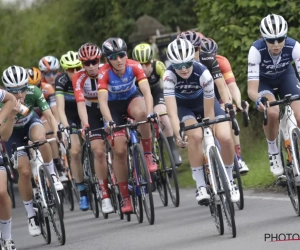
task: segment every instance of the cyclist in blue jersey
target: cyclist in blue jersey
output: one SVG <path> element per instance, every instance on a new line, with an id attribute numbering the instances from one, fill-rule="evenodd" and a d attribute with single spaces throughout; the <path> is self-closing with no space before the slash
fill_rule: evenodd
<path id="1" fill-rule="evenodd" d="M 248 59 L 248 95 L 251 100 L 256 102 L 256 108 L 263 113 L 264 107 L 260 99 L 264 96 L 271 102 L 276 100 L 275 94 L 282 99 L 286 94 L 300 95 L 300 86 L 294 70 L 291 64 L 294 60 L 298 74 L 300 74 L 300 44 L 292 38 L 287 37 L 288 27 L 287 23 L 283 17 L 275 14 L 270 14 L 262 19 L 260 26 L 260 30 L 262 38 L 255 41 L 249 50 Z M 279 126 L 279 106 L 268 108 L 268 115 L 269 123 L 263 128 L 267 139 L 270 165 L 270 170 L 275 176 L 279 176 L 283 174 L 283 167 L 280 158 L 278 148 L 276 144 L 276 138 L 278 134 Z M 300 101 L 296 101 L 291 104 L 298 126 L 300 126 Z"/>
<path id="2" fill-rule="evenodd" d="M 100 68 L 98 79 L 98 96 L 101 112 L 106 122 L 107 127 L 112 120 L 116 125 L 121 125 L 127 122 L 121 118 L 124 114 L 128 115 L 137 121 L 142 121 L 150 118 L 153 112 L 153 100 L 147 78 L 141 65 L 137 62 L 127 58 L 127 46 L 124 40 L 120 38 L 110 38 L 103 43 L 102 50 L 107 62 L 104 66 Z M 127 139 L 123 130 L 115 133 L 115 144 L 112 148 L 114 155 L 113 164 L 123 200 L 122 209 L 122 213 L 127 213 L 132 211 L 132 207 L 128 187 L 128 171 L 126 162 L 127 152 Z M 139 126 L 142 139 L 141 140 L 149 170 L 151 172 L 157 171 L 157 165 L 154 161 L 151 148 L 151 133 L 149 124 Z M 136 83 L 137 81 L 139 88 L 143 95 L 137 90 Z"/>
<path id="3" fill-rule="evenodd" d="M 169 116 L 178 144 L 181 145 L 184 138 L 181 138 L 179 131 L 180 130 L 179 123 L 181 120 L 187 126 L 197 123 L 196 117 L 200 115 L 202 118 L 207 117 L 214 120 L 215 117 L 224 117 L 225 114 L 216 98 L 215 98 L 213 77 L 204 65 L 193 60 L 195 55 L 195 49 L 191 42 L 185 39 L 179 38 L 170 43 L 167 50 L 167 57 L 172 63 L 165 72 L 164 77 L 164 95 Z M 188 156 L 192 171 L 193 178 L 196 182 L 196 200 L 201 204 L 210 197 L 207 192 L 203 171 L 203 165 L 204 159 L 202 147 L 202 141 L 203 137 L 201 128 L 187 131 L 188 143 Z M 231 183 L 231 200 L 236 203 L 239 199 L 239 191 L 233 179 L 234 145 L 231 135 L 230 122 L 226 122 L 214 125 L 215 134 L 222 147 L 221 155 Z M 225 108 L 229 105 L 225 103 Z"/>
<path id="4" fill-rule="evenodd" d="M 7 191 L 7 175 L 6 170 L 3 163 L 3 158 L 0 152 L 0 229 L 2 241 L 0 238 L 0 249 L 7 250 L 11 249 L 16 250 L 15 245 L 12 239 L 11 229 L 12 221 L 12 209 L 11 200 L 9 195 Z M 9 93 L 4 90 L 0 89 L 0 102 L 5 103 L 1 109 L 0 114 L 0 125 L 11 112 L 15 105 L 17 99 L 13 95 Z M 2 133 L 1 125 L 0 128 L 0 138 Z"/>

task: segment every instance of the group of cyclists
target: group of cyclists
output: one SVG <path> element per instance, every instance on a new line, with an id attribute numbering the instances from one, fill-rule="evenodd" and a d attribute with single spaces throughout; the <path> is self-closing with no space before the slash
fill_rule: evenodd
<path id="1" fill-rule="evenodd" d="M 72 174 L 75 180 L 80 196 L 79 208 L 83 211 L 89 210 L 89 202 L 83 176 L 83 170 L 80 159 L 81 143 L 79 129 L 90 128 L 90 142 L 94 157 L 94 165 L 102 195 L 102 212 L 107 213 L 113 212 L 107 179 L 108 171 L 103 135 L 92 130 L 104 127 L 108 133 L 111 128 L 127 122 L 122 118 L 124 114 L 136 121 L 152 120 L 154 113 L 167 112 L 167 116 L 160 117 L 176 166 L 180 166 L 182 162 L 176 146 L 183 147 L 187 146 L 189 162 L 196 185 L 196 201 L 200 204 L 209 198 L 203 172 L 202 129 L 194 129 L 186 132 L 187 138 L 181 138 L 179 122 L 183 122 L 187 126 L 197 123 L 197 116 L 213 118 L 226 116 L 226 110 L 235 102 L 237 108 L 242 110 L 241 95 L 229 62 L 227 58 L 218 54 L 218 45 L 214 40 L 194 31 L 185 31 L 167 46 L 167 57 L 171 64 L 167 69 L 162 61 L 154 60 L 151 46 L 146 43 L 137 44 L 132 51 L 132 59 L 128 58 L 126 42 L 121 38 L 108 38 L 101 47 L 92 43 L 84 43 L 77 52 L 69 51 L 58 60 L 55 56 L 45 56 L 39 62 L 38 66 L 27 69 L 19 66 L 11 66 L 3 71 L 2 80 L 5 90 L 0 90 L 1 111 L 0 116 L 0 134 L 11 157 L 12 143 L 22 147 L 24 137 L 28 137 L 31 141 L 46 140 L 46 131 L 53 131 L 56 137 L 59 125 L 69 131 L 72 145 L 69 151 Z M 287 23 L 282 16 L 271 14 L 262 19 L 260 26 L 261 38 L 254 42 L 250 49 L 248 59 L 248 94 L 250 99 L 255 102 L 258 110 L 263 111 L 262 97 L 266 97 L 269 101 L 275 100 L 273 88 L 277 86 L 280 99 L 286 94 L 300 94 L 300 87 L 294 70 L 291 64 L 293 59 L 300 74 L 300 56 L 299 43 L 287 35 L 288 28 Z M 221 154 L 231 185 L 231 202 L 239 202 L 239 191 L 232 174 L 235 155 L 238 160 L 241 174 L 246 174 L 249 170 L 242 158 L 239 137 L 232 134 L 230 121 L 214 125 L 214 133 L 221 146 Z M 133 210 L 128 187 L 127 152 L 125 131 L 116 129 L 114 133 L 113 158 L 113 166 L 122 197 L 122 213 L 129 213 Z M 27 213 L 29 234 L 33 236 L 41 235 L 41 230 L 33 207 L 30 163 L 26 152 L 20 151 L 18 155 L 19 190 Z M 7 179 L 4 167 L 0 167 L 0 229 L 2 236 L 2 248 L 6 250 L 16 249 L 11 234 L 11 207 L 6 185 Z M 278 110 L 274 107 L 268 109 L 270 122 L 264 129 L 268 144 L 271 172 L 277 176 L 283 174 L 283 168 L 278 156 L 276 141 L 278 130 Z M 52 177 L 57 191 L 63 190 L 64 172 L 59 160 L 57 143 L 43 145 L 39 148 L 43 159 Z M 139 127 L 144 155 L 150 173 L 157 171 L 157 166 L 152 153 L 151 143 L 152 137 L 149 122 Z M 298 102 L 293 102 L 292 106 L 299 126 L 300 115 Z M 30 110 L 25 114 L 19 114 L 21 104 Z M 80 135 L 85 140 L 85 133 Z M 105 62 L 101 64 L 101 57 Z M 63 72 L 59 71 L 62 66 Z"/>

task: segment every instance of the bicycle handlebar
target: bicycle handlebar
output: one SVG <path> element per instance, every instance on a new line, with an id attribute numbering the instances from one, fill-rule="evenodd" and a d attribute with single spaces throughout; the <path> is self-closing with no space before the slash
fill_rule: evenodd
<path id="1" fill-rule="evenodd" d="M 286 106 L 291 104 L 294 101 L 300 100 L 300 95 L 296 95 L 286 94 L 283 99 L 277 100 L 269 103 L 269 107 L 275 106 L 283 104 Z M 264 126 L 266 126 L 268 122 L 267 105 L 268 98 L 267 100 L 267 98 L 263 96 L 261 99 L 262 104 L 265 106 L 264 113 Z"/>

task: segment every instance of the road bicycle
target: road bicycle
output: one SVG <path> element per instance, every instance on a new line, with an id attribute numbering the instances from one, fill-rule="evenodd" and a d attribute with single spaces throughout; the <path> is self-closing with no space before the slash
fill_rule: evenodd
<path id="1" fill-rule="evenodd" d="M 230 232 L 235 239 L 236 235 L 236 229 L 234 207 L 231 198 L 232 185 L 231 184 L 217 146 L 215 143 L 215 139 L 213 131 L 210 125 L 227 121 L 231 121 L 235 136 L 239 134 L 239 127 L 235 117 L 235 112 L 231 109 L 228 117 L 223 117 L 210 120 L 207 118 L 202 119 L 202 122 L 194 124 L 186 127 L 182 121 L 180 124 L 180 128 L 181 138 L 185 138 L 185 131 L 202 127 L 203 139 L 202 145 L 204 156 L 204 176 L 207 184 L 206 188 L 210 198 L 207 204 L 200 204 L 209 206 L 211 214 L 213 218 L 217 229 L 220 235 L 224 235 L 224 226 L 222 210 L 223 210 L 228 227 Z"/>

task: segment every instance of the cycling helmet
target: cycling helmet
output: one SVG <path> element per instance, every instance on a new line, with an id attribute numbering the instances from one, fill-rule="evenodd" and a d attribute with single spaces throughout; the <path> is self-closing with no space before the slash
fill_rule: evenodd
<path id="1" fill-rule="evenodd" d="M 201 38 L 199 39 L 201 39 L 205 37 L 202 33 L 198 32 L 195 33 Z"/>
<path id="2" fill-rule="evenodd" d="M 287 23 L 283 17 L 279 15 L 273 14 L 269 14 L 269 15 L 263 18 L 260 25 L 260 31 L 262 36 L 266 38 L 276 38 L 286 36 L 286 35 L 288 31 L 288 27 Z"/>
<path id="3" fill-rule="evenodd" d="M 61 67 L 60 66 L 59 62 L 57 58 L 53 56 L 46 56 L 41 59 L 40 59 L 39 63 L 39 67 L 40 71 L 44 72 L 57 70 Z"/>
<path id="4" fill-rule="evenodd" d="M 189 62 L 193 60 L 195 55 L 195 51 L 194 47 L 191 43 L 191 42 L 185 39 L 180 39 L 180 38 L 175 40 L 168 45 L 167 52 L 167 56 L 171 63 L 176 64 Z"/>
<path id="5" fill-rule="evenodd" d="M 32 67 L 28 69 L 27 68 L 28 79 L 28 83 L 32 85 L 36 85 L 39 84 L 42 78 L 42 76 L 41 72 L 38 68 Z"/>
<path id="6" fill-rule="evenodd" d="M 102 45 L 102 50 L 105 57 L 109 56 L 113 54 L 115 54 L 122 51 L 127 51 L 127 46 L 124 40 L 120 38 L 108 38 Z"/>
<path id="7" fill-rule="evenodd" d="M 218 45 L 217 44 L 213 39 L 209 38 L 206 38 L 206 37 L 200 40 L 202 41 L 201 45 L 201 51 L 209 53 L 213 53 L 216 54 L 218 49 Z"/>
<path id="8" fill-rule="evenodd" d="M 62 68 L 66 70 L 66 69 L 73 68 L 81 67 L 82 65 L 81 61 L 78 58 L 78 53 L 73 51 L 68 51 L 66 54 L 62 55 L 60 60 L 60 64 L 62 67 Z"/>
<path id="9" fill-rule="evenodd" d="M 190 41 L 194 47 L 200 47 L 201 45 L 201 39 L 200 37 L 196 32 L 192 31 L 185 31 L 187 32 L 183 32 L 177 36 L 177 38 L 186 39 Z"/>
<path id="10" fill-rule="evenodd" d="M 132 52 L 132 58 L 137 61 L 141 63 L 146 63 L 152 60 L 153 56 L 153 51 L 150 45 L 146 43 L 142 43 L 136 46 L 135 47 Z"/>
<path id="11" fill-rule="evenodd" d="M 102 54 L 101 51 L 101 50 L 96 44 L 90 43 L 85 43 L 79 48 L 78 53 L 78 59 L 81 61 L 88 61 L 96 59 L 100 59 Z"/>
<path id="12" fill-rule="evenodd" d="M 17 66 L 13 65 L 15 66 L 10 66 L 10 67 L 3 71 L 2 77 L 2 81 L 4 85 L 6 88 L 17 87 L 21 87 L 28 84 L 28 75 L 26 71 L 23 67 Z"/>

